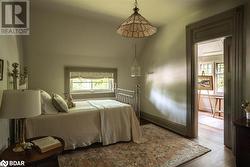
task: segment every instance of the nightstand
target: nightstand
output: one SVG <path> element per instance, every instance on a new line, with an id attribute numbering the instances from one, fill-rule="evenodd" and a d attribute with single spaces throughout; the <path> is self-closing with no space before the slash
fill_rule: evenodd
<path id="1" fill-rule="evenodd" d="M 234 124 L 236 128 L 236 166 L 239 167 L 249 167 L 250 161 L 250 120 L 247 120 L 245 117 L 234 122 Z"/>
<path id="2" fill-rule="evenodd" d="M 25 162 L 25 166 L 47 166 L 45 167 L 54 166 L 59 166 L 58 163 L 57 157 L 64 151 L 64 146 L 65 144 L 63 139 L 58 137 L 53 137 L 59 140 L 62 144 L 63 145 L 59 147 L 51 150 L 44 153 L 42 153 L 35 147 L 33 147 L 31 151 L 27 152 L 23 151 L 24 152 L 14 152 L 12 151 L 15 146 L 16 145 L 12 145 L 5 150 L 3 152 L 0 156 L 1 161 L 2 160 L 9 161 L 23 161 Z M 26 142 L 30 142 L 30 141 L 42 138 L 47 136 L 40 136 L 42 137 L 38 137 L 27 139 Z"/>

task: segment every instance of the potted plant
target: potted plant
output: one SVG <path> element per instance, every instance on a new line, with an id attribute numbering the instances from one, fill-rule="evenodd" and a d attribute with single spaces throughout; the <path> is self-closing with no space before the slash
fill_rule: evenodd
<path id="1" fill-rule="evenodd" d="M 246 113 L 246 116 L 247 120 L 250 120 L 250 103 L 248 101 L 244 101 L 242 104 L 242 110 L 243 108 Z"/>

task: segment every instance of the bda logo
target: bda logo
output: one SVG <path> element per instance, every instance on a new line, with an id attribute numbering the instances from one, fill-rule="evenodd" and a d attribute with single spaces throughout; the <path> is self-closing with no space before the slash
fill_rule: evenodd
<path id="1" fill-rule="evenodd" d="M 0 167 L 7 167 L 8 165 L 8 161 L 6 161 L 2 160 L 0 163 Z"/>

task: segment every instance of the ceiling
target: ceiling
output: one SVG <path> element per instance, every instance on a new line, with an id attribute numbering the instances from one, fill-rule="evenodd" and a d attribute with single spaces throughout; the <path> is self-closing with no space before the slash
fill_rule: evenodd
<path id="1" fill-rule="evenodd" d="M 224 38 L 217 38 L 219 39 L 215 39 L 199 43 L 198 44 L 198 55 L 199 57 L 208 56 L 219 55 L 223 55 L 224 51 Z"/>
<path id="2" fill-rule="evenodd" d="M 35 7 L 43 8 L 47 8 L 55 10 L 59 10 L 65 12 L 72 13 L 88 17 L 100 17 L 98 18 L 114 21 L 120 21 L 127 18 L 131 13 L 132 15 L 132 10 L 134 6 L 134 0 L 31 0 L 31 5 Z M 138 6 L 140 10 L 139 12 L 146 18 L 151 22 L 157 26 L 160 26 L 165 24 L 172 20 L 185 15 L 189 13 L 197 10 L 201 7 L 213 3 L 210 1 L 217 1 L 215 0 L 138 0 Z"/>

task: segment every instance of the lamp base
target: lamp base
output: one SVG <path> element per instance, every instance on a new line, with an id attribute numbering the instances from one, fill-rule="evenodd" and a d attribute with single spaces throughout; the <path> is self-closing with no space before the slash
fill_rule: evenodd
<path id="1" fill-rule="evenodd" d="M 20 143 L 16 144 L 16 146 L 11 150 L 14 152 L 22 152 L 27 150 L 31 150 L 33 145 L 31 142 L 22 142 L 24 143 Z"/>
<path id="2" fill-rule="evenodd" d="M 22 152 L 24 151 L 26 147 L 25 136 L 25 118 L 22 118 L 18 120 L 20 121 L 19 128 L 19 133 L 20 131 L 19 136 L 19 144 L 18 142 L 14 148 L 13 147 L 13 152 Z"/>
<path id="3" fill-rule="evenodd" d="M 14 152 L 23 152 L 24 150 L 22 144 L 16 144 L 16 146 L 11 150 Z"/>

